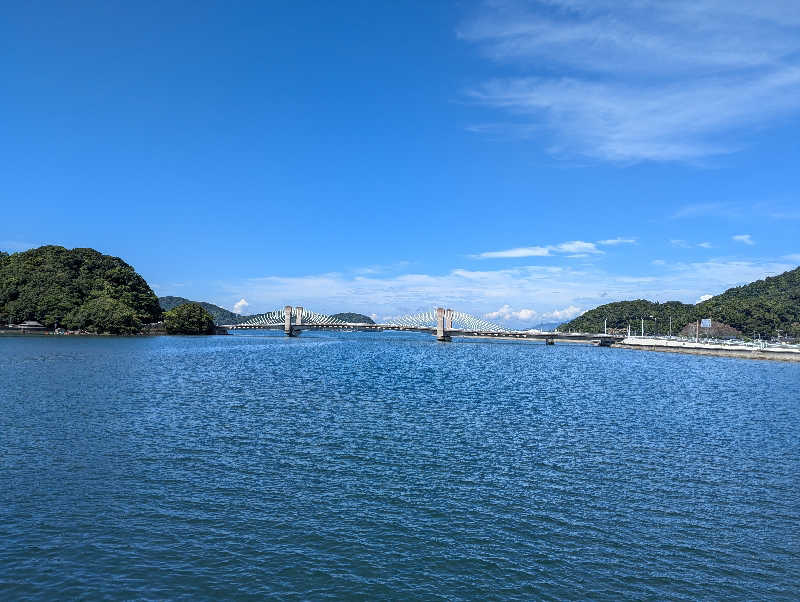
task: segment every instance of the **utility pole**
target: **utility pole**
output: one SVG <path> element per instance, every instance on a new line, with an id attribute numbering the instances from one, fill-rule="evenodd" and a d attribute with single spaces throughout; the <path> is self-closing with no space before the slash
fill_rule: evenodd
<path id="1" fill-rule="evenodd" d="M 604 334 L 607 334 L 607 319 L 604 319 Z"/>
<path id="2" fill-rule="evenodd" d="M 700 320 L 698 319 L 696 323 L 696 343 L 700 342 L 699 341 L 699 336 Z"/>
<path id="3" fill-rule="evenodd" d="M 669 319 L 669 336 L 671 339 L 672 333 L 672 318 L 670 314 Z"/>
<path id="4" fill-rule="evenodd" d="M 641 320 L 641 336 L 644 336 L 644 321 L 642 317 Z"/>
<path id="5" fill-rule="evenodd" d="M 627 336 L 630 337 L 631 335 L 631 326 L 629 321 L 627 328 Z"/>

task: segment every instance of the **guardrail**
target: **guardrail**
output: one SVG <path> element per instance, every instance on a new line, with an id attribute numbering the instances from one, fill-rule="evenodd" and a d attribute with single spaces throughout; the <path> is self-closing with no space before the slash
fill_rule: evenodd
<path id="1" fill-rule="evenodd" d="M 750 341 L 746 341 L 738 339 L 722 339 L 710 337 L 702 337 L 698 340 L 693 337 L 663 336 L 656 335 L 630 335 L 629 339 L 644 339 L 707 344 L 725 346 L 748 347 L 760 350 L 768 349 L 779 350 L 784 349 L 800 351 L 800 344 L 784 342 L 772 342 L 760 340 Z"/>

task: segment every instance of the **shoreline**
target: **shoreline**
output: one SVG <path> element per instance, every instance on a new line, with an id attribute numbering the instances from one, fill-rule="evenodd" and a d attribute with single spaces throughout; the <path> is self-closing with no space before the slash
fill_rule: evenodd
<path id="1" fill-rule="evenodd" d="M 762 349 L 744 345 L 725 345 L 709 343 L 666 340 L 651 338 L 630 337 L 612 346 L 618 348 L 636 350 L 724 357 L 791 362 L 800 362 L 800 350 L 790 349 L 779 349 L 766 347 Z"/>

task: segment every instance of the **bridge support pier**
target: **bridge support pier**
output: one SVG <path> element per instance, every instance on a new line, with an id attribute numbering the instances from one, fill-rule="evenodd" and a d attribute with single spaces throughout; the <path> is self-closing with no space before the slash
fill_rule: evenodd
<path id="1" fill-rule="evenodd" d="M 452 340 L 446 328 L 445 309 L 440 307 L 436 311 L 437 324 L 436 329 L 436 333 L 437 341 L 444 342 L 448 342 Z M 448 310 L 450 313 L 450 323 L 452 326 L 452 310 Z"/>
<path id="2" fill-rule="evenodd" d="M 293 310 L 292 306 L 284 306 L 284 331 L 287 336 L 291 337 L 295 337 L 299 334 L 299 330 L 294 328 L 292 322 L 293 314 Z"/>

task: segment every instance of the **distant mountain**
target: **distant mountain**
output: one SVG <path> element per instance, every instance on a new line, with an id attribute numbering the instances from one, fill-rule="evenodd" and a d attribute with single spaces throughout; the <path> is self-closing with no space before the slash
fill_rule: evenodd
<path id="1" fill-rule="evenodd" d="M 251 316 L 243 316 L 235 313 L 213 304 L 205 302 L 192 301 L 185 298 L 173 296 L 158 297 L 158 301 L 163 311 L 168 311 L 178 306 L 188 303 L 196 303 L 202 306 L 212 317 L 216 325 L 229 324 L 237 324 L 246 320 Z"/>
<path id="2" fill-rule="evenodd" d="M 645 333 L 667 333 L 669 321 L 672 317 L 672 332 L 676 333 L 689 323 L 706 317 L 728 325 L 747 335 L 757 334 L 766 338 L 774 336 L 779 332 L 783 335 L 800 338 L 800 267 L 782 274 L 730 289 L 697 305 L 686 304 L 675 301 L 658 303 L 642 300 L 616 302 L 602 305 L 560 326 L 560 330 L 592 331 L 601 332 L 604 320 L 608 320 L 608 329 L 626 330 L 630 322 L 633 332 L 639 332 L 642 317 L 645 319 Z"/>
<path id="3" fill-rule="evenodd" d="M 341 313 L 334 314 L 330 317 L 336 318 L 350 323 L 360 323 L 375 324 L 372 318 L 362 314 L 350 312 L 345 312 Z"/>

